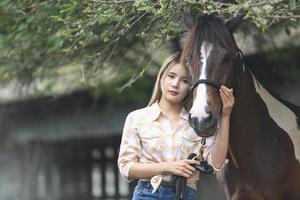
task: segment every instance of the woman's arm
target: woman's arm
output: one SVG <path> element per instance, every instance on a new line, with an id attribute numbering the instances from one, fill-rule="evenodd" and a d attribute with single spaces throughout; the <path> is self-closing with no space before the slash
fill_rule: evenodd
<path id="1" fill-rule="evenodd" d="M 226 117 L 222 117 L 221 120 L 219 128 L 219 130 L 216 137 L 214 146 L 211 153 L 211 160 L 213 165 L 216 169 L 220 169 L 224 165 L 228 149 L 229 137 L 229 123 L 230 117 L 228 116 Z"/>
<path id="2" fill-rule="evenodd" d="M 230 117 L 231 113 L 234 103 L 233 89 L 230 89 L 224 86 L 222 86 L 220 90 L 220 95 L 223 105 L 223 107 L 221 115 L 221 120 L 219 126 L 218 132 L 217 132 L 214 146 L 212 150 L 211 156 L 211 160 L 215 168 L 220 169 L 224 164 L 226 157 L 228 149 L 229 137 Z"/>
<path id="3" fill-rule="evenodd" d="M 181 176 L 188 177 L 192 176 L 192 175 L 195 170 L 196 169 L 190 165 L 200 164 L 198 163 L 200 162 L 193 160 L 185 159 L 183 160 L 176 161 L 170 162 L 165 162 L 149 164 L 144 164 L 135 162 L 131 167 L 128 177 L 130 180 L 135 179 L 149 179 L 153 177 L 154 176 L 164 174 L 173 174 Z"/>

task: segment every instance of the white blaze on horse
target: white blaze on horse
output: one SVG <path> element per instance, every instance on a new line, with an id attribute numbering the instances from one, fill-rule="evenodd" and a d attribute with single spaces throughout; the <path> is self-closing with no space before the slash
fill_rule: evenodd
<path id="1" fill-rule="evenodd" d="M 189 34 L 186 46 L 183 51 L 181 57 L 182 62 L 187 62 L 193 75 L 194 84 L 193 91 L 193 105 L 190 111 L 189 122 L 199 136 L 208 137 L 216 133 L 222 105 L 217 88 L 222 84 L 234 89 L 235 103 L 231 116 L 228 164 L 223 173 L 218 174 L 225 182 L 225 189 L 228 199 L 236 199 L 240 200 L 251 199 L 255 200 L 266 199 L 271 200 L 300 199 L 300 113 L 300 107 L 285 101 L 264 88 L 256 79 L 249 69 L 244 66 L 242 53 L 237 46 L 232 33 L 239 27 L 244 15 L 240 13 L 237 17 L 225 23 L 222 19 L 214 15 L 205 15 L 197 21 L 190 15 L 185 15 L 185 23 L 189 28 Z"/>

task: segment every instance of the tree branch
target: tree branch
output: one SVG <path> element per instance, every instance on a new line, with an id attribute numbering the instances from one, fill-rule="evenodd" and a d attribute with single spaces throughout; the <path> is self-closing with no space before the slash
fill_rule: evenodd
<path id="1" fill-rule="evenodd" d="M 273 15 L 265 15 L 266 18 L 283 19 L 289 19 L 296 18 L 300 18 L 300 15 L 287 16 Z"/>
<path id="2" fill-rule="evenodd" d="M 107 4 L 118 4 L 131 3 L 135 1 L 133 0 L 112 0 L 114 1 L 110 0 L 105 0 L 107 1 L 103 0 L 89 0 L 96 3 Z"/>

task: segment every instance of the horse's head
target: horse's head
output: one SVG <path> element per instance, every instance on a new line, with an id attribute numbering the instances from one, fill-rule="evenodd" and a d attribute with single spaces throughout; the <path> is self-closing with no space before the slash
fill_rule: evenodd
<path id="1" fill-rule="evenodd" d="M 238 27 L 242 20 L 243 16 L 241 12 L 237 17 L 225 23 L 218 17 L 212 14 L 203 16 L 200 20 L 196 21 L 192 15 L 186 14 L 184 18 L 185 23 L 189 29 L 189 34 L 186 45 L 182 54 L 181 59 L 189 68 L 192 75 L 194 84 L 192 88 L 193 100 L 193 104 L 189 116 L 189 123 L 199 136 L 206 137 L 211 136 L 216 133 L 222 107 L 222 103 L 219 94 L 219 86 L 224 85 L 228 87 L 233 87 L 235 81 L 236 67 L 239 60 L 239 52 L 233 36 L 233 31 Z"/>

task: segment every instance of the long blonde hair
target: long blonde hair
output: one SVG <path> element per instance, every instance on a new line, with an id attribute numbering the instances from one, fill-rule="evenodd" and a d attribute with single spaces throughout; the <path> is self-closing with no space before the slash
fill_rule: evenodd
<path id="1" fill-rule="evenodd" d="M 154 87 L 151 98 L 148 104 L 148 106 L 150 106 L 154 103 L 160 100 L 162 95 L 161 85 L 160 84 L 161 80 L 165 73 L 167 73 L 171 67 L 178 63 L 180 63 L 179 61 L 181 53 L 179 52 L 177 52 L 167 57 L 161 67 L 158 73 Z M 187 97 L 184 99 L 183 104 L 183 105 L 187 111 L 188 110 L 191 108 L 192 103 L 192 99 L 190 98 L 190 94 L 188 93 Z M 187 69 L 188 73 L 189 71 L 185 64 L 181 64 Z M 189 76 L 190 78 L 190 73 Z"/>

